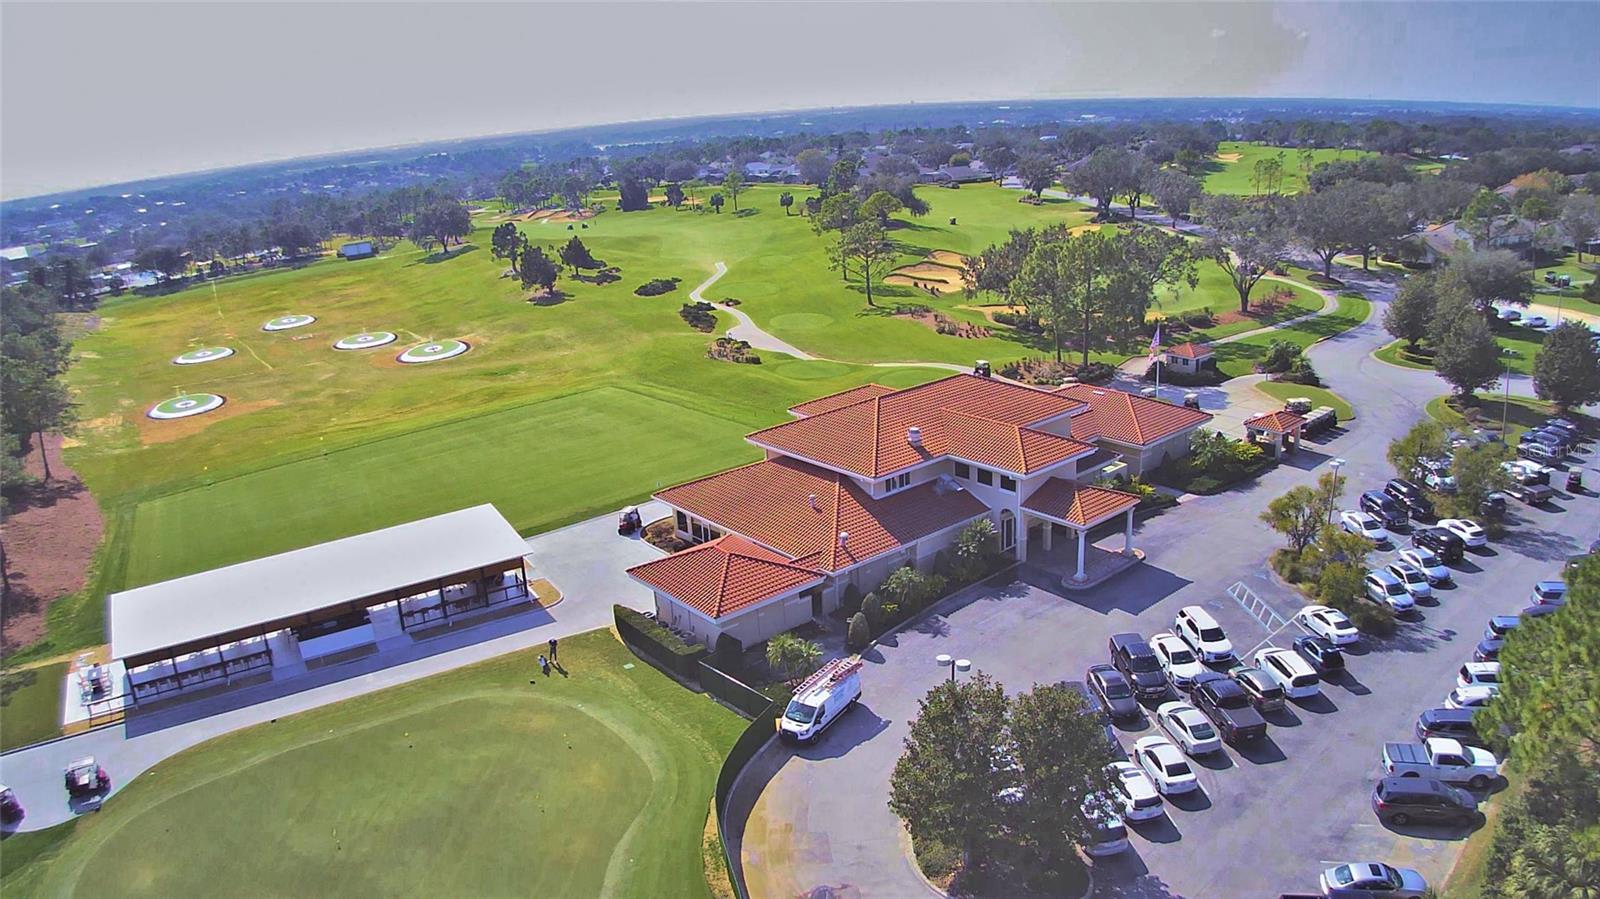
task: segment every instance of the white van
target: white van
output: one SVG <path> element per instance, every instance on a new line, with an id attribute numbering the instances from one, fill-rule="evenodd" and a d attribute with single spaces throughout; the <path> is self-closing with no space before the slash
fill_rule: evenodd
<path id="1" fill-rule="evenodd" d="M 860 673 L 863 664 L 858 656 L 831 660 L 798 686 L 779 724 L 780 738 L 804 744 L 816 740 L 823 730 L 854 704 L 861 696 Z"/>

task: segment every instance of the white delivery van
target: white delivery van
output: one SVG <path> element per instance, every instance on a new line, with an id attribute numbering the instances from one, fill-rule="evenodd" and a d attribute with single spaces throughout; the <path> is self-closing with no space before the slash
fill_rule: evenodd
<path id="1" fill-rule="evenodd" d="M 780 721 L 779 730 L 781 738 L 807 744 L 817 739 L 823 730 L 855 703 L 861 695 L 860 675 L 862 664 L 859 656 L 831 660 L 800 684 Z"/>

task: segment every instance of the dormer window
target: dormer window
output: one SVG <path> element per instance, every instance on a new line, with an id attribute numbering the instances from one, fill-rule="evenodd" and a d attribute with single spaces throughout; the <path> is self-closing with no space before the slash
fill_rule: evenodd
<path id="1" fill-rule="evenodd" d="M 885 493 L 891 493 L 904 489 L 910 485 L 911 479 L 911 473 L 907 472 L 888 478 L 885 482 Z"/>

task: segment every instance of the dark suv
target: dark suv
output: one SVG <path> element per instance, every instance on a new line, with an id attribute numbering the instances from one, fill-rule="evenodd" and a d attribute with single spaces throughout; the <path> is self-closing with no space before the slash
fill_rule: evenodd
<path id="1" fill-rule="evenodd" d="M 1190 694 L 1191 702 L 1215 724 L 1225 740 L 1235 744 L 1259 739 L 1266 735 L 1267 727 L 1265 720 L 1253 705 L 1251 698 L 1238 683 L 1223 675 L 1211 671 L 1197 678 L 1195 689 Z"/>
<path id="2" fill-rule="evenodd" d="M 1420 742 L 1432 737 L 1443 737 L 1457 740 L 1468 745 L 1481 746 L 1485 745 L 1474 725 L 1474 709 L 1463 709 L 1434 708 L 1425 711 L 1419 715 L 1415 725 L 1415 733 Z"/>
<path id="3" fill-rule="evenodd" d="M 1383 492 L 1374 490 L 1364 492 L 1359 498 L 1359 508 L 1364 511 L 1378 518 L 1386 528 L 1403 528 L 1409 526 L 1409 517 L 1407 512 L 1397 500 Z"/>
<path id="4" fill-rule="evenodd" d="M 1380 780 L 1371 796 L 1374 811 L 1381 821 L 1401 825 L 1411 822 L 1453 824 L 1475 823 L 1478 817 L 1476 799 L 1467 791 L 1432 778 L 1403 777 L 1391 777 Z"/>
<path id="5" fill-rule="evenodd" d="M 1419 520 L 1433 520 L 1436 516 L 1434 509 L 1424 490 L 1412 481 L 1397 478 L 1389 480 L 1382 491 L 1399 503 L 1412 518 Z"/>
<path id="6" fill-rule="evenodd" d="M 1141 635 L 1134 633 L 1123 633 L 1110 636 L 1108 646 L 1113 666 L 1127 678 L 1137 696 L 1142 699 L 1158 699 L 1167 696 L 1170 691 L 1169 684 L 1153 649 Z"/>
<path id="7" fill-rule="evenodd" d="M 1464 552 L 1464 544 L 1461 538 L 1441 528 L 1436 527 L 1418 528 L 1412 535 L 1411 542 L 1413 546 L 1430 550 L 1446 563 L 1458 563 L 1462 560 Z"/>

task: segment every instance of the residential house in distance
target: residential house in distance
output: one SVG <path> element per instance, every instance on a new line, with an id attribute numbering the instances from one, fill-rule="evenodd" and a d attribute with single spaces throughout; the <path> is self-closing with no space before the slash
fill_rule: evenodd
<path id="1" fill-rule="evenodd" d="M 1077 539 L 1077 581 L 1085 580 L 1086 534 L 1094 527 L 1122 516 L 1129 541 L 1138 496 L 1092 483 L 1106 468 L 1125 456 L 1138 471 L 1187 450 L 1189 434 L 1211 415 L 1107 388 L 1074 386 L 1052 391 L 974 374 L 961 374 L 901 390 L 870 384 L 793 406 L 795 420 L 754 432 L 746 439 L 766 452 L 763 460 L 662 490 L 655 496 L 672 508 L 677 536 L 699 545 L 628 570 L 632 577 L 654 591 L 657 620 L 712 647 L 725 632 L 747 647 L 838 608 L 848 587 L 872 591 L 895 569 L 908 565 L 927 571 L 968 523 L 991 520 L 1002 551 L 1025 562 L 1031 544 L 1048 553 L 1058 532 Z"/>

